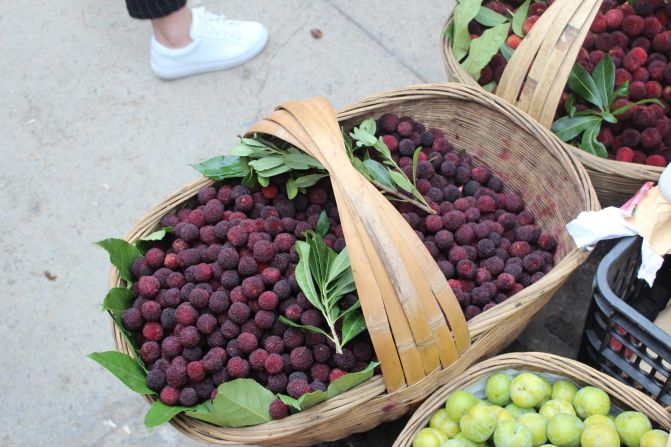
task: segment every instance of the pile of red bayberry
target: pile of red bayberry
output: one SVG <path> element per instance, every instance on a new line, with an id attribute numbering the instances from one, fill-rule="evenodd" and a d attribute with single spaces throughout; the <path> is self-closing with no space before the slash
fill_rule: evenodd
<path id="1" fill-rule="evenodd" d="M 135 335 L 143 362 L 148 366 L 147 384 L 167 405 L 192 405 L 214 397 L 218 384 L 237 378 L 252 378 L 275 393 L 286 393 L 295 399 L 313 390 L 325 390 L 327 385 L 347 372 L 363 370 L 375 356 L 366 332 L 348 344 L 341 354 L 336 353 L 332 342 L 319 334 L 302 332 L 279 321 L 280 314 L 297 323 L 325 328 L 323 316 L 312 306 L 301 291 L 293 273 L 299 260 L 294 241 L 304 238 L 304 231 L 314 229 L 322 211 L 329 217 L 330 227 L 324 242 L 339 253 L 346 245 L 328 178 L 289 201 L 284 187 L 287 177 L 276 176 L 268 187 L 249 187 L 229 182 L 201 189 L 194 204 L 162 219 L 162 225 L 174 228 L 174 234 L 152 247 L 132 264 L 134 304 L 121 315 L 125 328 Z M 455 151 L 445 135 L 439 129 L 429 129 L 407 117 L 385 114 L 378 121 L 378 131 L 400 167 L 412 178 L 412 157 L 417 147 L 422 148 L 417 165 L 416 186 L 436 214 L 429 214 L 405 202 L 396 206 L 424 243 L 451 285 L 467 318 L 471 318 L 501 302 L 536 281 L 551 269 L 557 241 L 541 231 L 519 195 L 505 190 L 502 181 L 485 166 L 472 166 L 471 156 Z M 338 303 L 345 309 L 357 302 L 356 294 L 347 295 Z M 286 407 L 281 407 L 276 417 L 286 415 Z"/>
<path id="2" fill-rule="evenodd" d="M 619 117 L 617 123 L 604 122 L 597 138 L 607 149 L 609 159 L 663 167 L 671 162 L 671 128 L 669 104 L 671 101 L 671 4 L 661 0 L 637 0 L 632 3 L 622 0 L 604 0 L 585 40 L 576 62 L 591 73 L 593 69 L 606 54 L 610 55 L 616 67 L 615 82 L 616 88 L 628 81 L 630 85 L 628 95 L 616 101 L 613 108 L 619 108 L 631 102 L 646 99 L 658 99 L 663 105 L 656 104 L 636 105 Z M 483 85 L 499 81 L 508 61 L 500 51 L 482 71 L 478 82 Z M 532 28 L 538 19 L 553 1 L 531 3 L 528 15 L 523 27 L 525 34 Z M 489 1 L 485 6 L 503 15 L 523 2 L 518 0 L 505 1 Z M 514 50 L 520 43 L 522 38 L 512 33 L 505 43 Z M 557 118 L 567 115 L 564 106 L 568 93 L 568 89 L 563 95 L 557 110 Z M 474 20 L 469 26 L 470 32 L 476 37 L 483 33 L 483 28 Z M 577 98 L 576 106 L 578 111 L 595 107 Z"/>

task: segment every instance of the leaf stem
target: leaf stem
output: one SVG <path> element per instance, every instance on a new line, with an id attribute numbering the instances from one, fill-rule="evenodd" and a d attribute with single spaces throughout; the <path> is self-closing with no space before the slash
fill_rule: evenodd
<path id="1" fill-rule="evenodd" d="M 368 180 L 375 185 L 375 187 L 395 197 L 400 200 L 411 204 L 417 207 L 430 214 L 436 214 L 436 211 L 429 207 L 428 204 L 422 203 L 417 200 L 407 196 L 403 194 L 399 191 L 387 187 L 381 184 L 373 179 Z"/>

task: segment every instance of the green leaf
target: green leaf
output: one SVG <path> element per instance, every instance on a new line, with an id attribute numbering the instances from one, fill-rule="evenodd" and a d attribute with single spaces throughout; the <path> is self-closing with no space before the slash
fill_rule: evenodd
<path id="1" fill-rule="evenodd" d="M 616 117 L 610 113 L 608 112 L 602 112 L 599 114 L 604 121 L 611 123 L 617 123 L 618 121 Z"/>
<path id="2" fill-rule="evenodd" d="M 110 257 L 110 261 L 118 270 L 121 277 L 127 281 L 132 282 L 133 278 L 130 269 L 133 261 L 142 256 L 142 254 L 139 249 L 135 246 L 122 239 L 109 238 L 95 243 L 107 251 Z"/>
<path id="3" fill-rule="evenodd" d="M 602 121 L 599 116 L 590 115 L 591 116 L 563 117 L 554 122 L 552 126 L 552 131 L 563 141 L 568 142 L 577 136 L 594 123 Z"/>
<path id="4" fill-rule="evenodd" d="M 366 168 L 366 172 L 369 174 L 372 179 L 384 186 L 388 188 L 394 188 L 394 184 L 390 177 L 388 169 L 386 168 L 380 163 L 372 159 L 366 159 L 363 163 Z"/>
<path id="5" fill-rule="evenodd" d="M 348 254 L 348 250 L 346 246 L 334 259 L 331 263 L 329 267 L 329 272 L 327 278 L 327 282 L 332 282 L 339 276 L 348 269 L 352 270 L 350 260 Z"/>
<path id="6" fill-rule="evenodd" d="M 188 410 L 190 410 L 194 407 L 174 406 L 170 406 L 165 404 L 159 400 L 155 400 L 145 415 L 144 422 L 145 428 L 152 428 L 163 424 L 167 422 L 177 415 Z"/>
<path id="7" fill-rule="evenodd" d="M 242 167 L 240 158 L 236 156 L 227 155 L 229 156 L 217 156 L 205 161 L 201 163 L 191 165 L 203 175 L 216 181 L 220 181 L 229 178 L 242 178 L 247 174 L 247 170 Z"/>
<path id="8" fill-rule="evenodd" d="M 327 215 L 325 211 L 322 211 L 319 216 L 316 226 L 316 232 L 322 236 L 323 237 L 327 234 L 330 226 L 329 220 Z"/>
<path id="9" fill-rule="evenodd" d="M 252 169 L 250 169 L 240 183 L 245 186 L 255 186 L 257 183 L 257 177 L 256 172 Z"/>
<path id="10" fill-rule="evenodd" d="M 252 146 L 248 144 L 242 143 L 240 145 L 235 147 L 230 150 L 230 154 L 234 156 L 241 157 L 247 157 L 253 154 L 259 154 L 260 152 L 258 147 Z"/>
<path id="11" fill-rule="evenodd" d="M 449 24 L 444 31 L 444 35 L 448 38 L 449 42 L 453 40 L 454 32 L 454 22 L 452 21 L 451 20 Z"/>
<path id="12" fill-rule="evenodd" d="M 268 157 L 262 158 L 249 161 L 249 165 L 260 174 L 264 171 L 268 171 L 278 167 L 284 165 L 284 158 L 276 156 L 270 156 Z"/>
<path id="13" fill-rule="evenodd" d="M 530 0 L 526 0 L 523 4 L 519 6 L 513 14 L 512 21 L 512 28 L 514 33 L 520 37 L 524 37 L 523 26 L 527 18 Z"/>
<path id="14" fill-rule="evenodd" d="M 272 392 L 265 388 L 253 379 L 235 379 L 235 380 L 222 383 L 218 388 L 217 394 L 211 405 L 211 412 L 225 425 L 231 427 L 240 427 L 256 425 L 270 421 L 269 406 L 272 401 L 275 400 L 275 396 Z"/>
<path id="15" fill-rule="evenodd" d="M 323 178 L 329 175 L 325 173 L 323 174 L 309 174 L 304 176 L 298 177 L 294 179 L 294 183 L 297 188 L 304 188 L 309 187 L 314 185 Z"/>
<path id="16" fill-rule="evenodd" d="M 568 84 L 570 89 L 585 100 L 597 106 L 599 109 L 604 110 L 606 103 L 603 102 L 597 86 L 594 80 L 588 72 L 579 64 L 575 64 L 569 77 Z"/>
<path id="17" fill-rule="evenodd" d="M 470 34 L 468 28 L 469 23 L 477 16 L 481 6 L 482 0 L 460 0 L 454 9 L 453 16 L 453 22 L 454 26 L 452 44 L 454 54 L 457 60 L 462 61 L 468 52 L 471 40 Z"/>
<path id="18" fill-rule="evenodd" d="M 376 131 L 376 123 L 374 119 L 368 118 L 361 122 L 359 129 L 364 132 L 371 135 L 374 135 Z"/>
<path id="19" fill-rule="evenodd" d="M 123 311 L 130 308 L 135 298 L 133 291 L 127 288 L 116 287 L 109 290 L 103 301 L 102 310 L 110 310 Z"/>
<path id="20" fill-rule="evenodd" d="M 321 163 L 311 156 L 305 153 L 300 153 L 290 153 L 284 156 L 284 162 L 289 168 L 297 170 L 305 170 L 311 168 L 319 169 L 320 170 L 325 170 Z"/>
<path id="21" fill-rule="evenodd" d="M 292 199 L 296 197 L 298 193 L 298 188 L 296 184 L 295 179 L 291 178 L 287 180 L 286 184 L 287 198 Z"/>
<path id="22" fill-rule="evenodd" d="M 487 84 L 483 85 L 482 88 L 486 91 L 492 93 L 497 86 L 497 85 L 496 81 L 492 81 Z"/>
<path id="23" fill-rule="evenodd" d="M 375 362 L 371 362 L 365 369 L 359 372 L 349 373 L 330 383 L 327 389 L 327 395 L 329 399 L 351 389 L 372 377 L 374 373 L 374 369 L 379 363 Z"/>
<path id="24" fill-rule="evenodd" d="M 392 159 L 391 153 L 387 146 L 381 138 L 379 138 L 373 147 L 377 150 L 377 151 L 383 158 L 385 160 L 391 161 Z"/>
<path id="25" fill-rule="evenodd" d="M 416 184 L 417 174 L 417 167 L 422 148 L 420 147 L 414 151 L 412 161 L 412 179 L 413 185 Z"/>
<path id="26" fill-rule="evenodd" d="M 273 177 L 290 171 L 289 167 L 285 165 L 279 165 L 279 166 L 266 170 L 256 173 L 260 176 L 267 177 Z"/>
<path id="27" fill-rule="evenodd" d="M 289 326 L 304 330 L 309 332 L 321 334 L 329 338 L 333 338 L 329 334 L 320 328 L 311 325 L 307 325 L 296 323 L 282 315 L 280 315 L 280 321 Z"/>
<path id="28" fill-rule="evenodd" d="M 257 178 L 258 182 L 261 187 L 267 187 L 270 183 L 270 179 L 266 177 L 258 176 Z"/>
<path id="29" fill-rule="evenodd" d="M 496 12 L 491 9 L 484 6 L 481 6 L 477 14 L 474 19 L 479 23 L 487 27 L 493 27 L 499 25 L 508 21 L 508 18 Z"/>
<path id="30" fill-rule="evenodd" d="M 629 93 L 629 81 L 625 81 L 622 85 L 615 90 L 609 102 L 609 109 L 618 98 L 623 97 L 627 97 Z"/>
<path id="31" fill-rule="evenodd" d="M 295 246 L 296 250 L 299 255 L 299 261 L 295 269 L 295 275 L 296 281 L 310 303 L 323 313 L 324 311 L 318 296 L 312 277 L 309 266 L 310 250 L 309 244 L 303 241 L 296 241 Z"/>
<path id="32" fill-rule="evenodd" d="M 403 173 L 395 171 L 389 171 L 390 176 L 396 185 L 402 189 L 407 192 L 412 192 L 414 188 L 411 182 Z"/>
<path id="33" fill-rule="evenodd" d="M 613 96 L 615 81 L 615 66 L 609 54 L 606 54 L 599 62 L 593 70 L 592 75 L 598 90 L 597 90 L 601 99 L 601 102 L 604 106 L 609 104 Z"/>
<path id="34" fill-rule="evenodd" d="M 301 410 L 306 410 L 322 402 L 326 401 L 328 397 L 326 392 L 319 390 L 315 390 L 317 391 L 310 392 L 303 395 L 298 399 L 299 407 L 300 405 Z"/>
<path id="35" fill-rule="evenodd" d="M 581 142 L 580 147 L 590 153 L 598 156 L 602 158 L 607 158 L 607 152 L 605 148 L 601 143 L 596 140 L 597 136 L 600 131 L 601 127 L 601 122 L 595 122 L 584 131 Z"/>
<path id="36" fill-rule="evenodd" d="M 509 23 L 503 23 L 487 30 L 483 32 L 481 36 L 475 39 L 471 43 L 468 56 L 462 64 L 462 66 L 474 79 L 478 79 L 482 70 L 492 59 L 498 52 L 500 48 L 506 41 L 510 27 Z"/>
<path id="37" fill-rule="evenodd" d="M 175 233 L 172 227 L 164 227 L 142 238 L 135 242 L 135 245 L 144 253 L 150 247 L 153 242 L 162 240 L 169 234 Z"/>
<path id="38" fill-rule="evenodd" d="M 575 96 L 572 92 L 571 94 L 569 94 L 565 103 L 565 109 L 569 117 L 573 117 L 575 115 L 577 108 L 576 110 L 575 103 Z"/>
<path id="39" fill-rule="evenodd" d="M 132 348 L 134 353 L 136 354 L 134 360 L 140 368 L 144 371 L 146 376 L 147 369 L 144 364 L 140 359 L 140 354 L 139 349 L 135 345 L 135 341 L 131 338 L 133 338 L 123 325 L 122 318 L 123 310 L 115 310 L 109 309 L 108 311 L 110 314 L 115 325 L 125 341 L 127 345 Z"/>
<path id="40" fill-rule="evenodd" d="M 278 398 L 295 412 L 298 412 L 302 410 L 300 403 L 298 400 L 291 397 L 287 395 L 281 394 L 277 394 Z"/>
<path id="41" fill-rule="evenodd" d="M 509 62 L 512 57 L 514 53 L 514 50 L 505 43 L 503 44 L 502 44 L 499 50 L 500 50 L 505 59 Z"/>
<path id="42" fill-rule="evenodd" d="M 654 98 L 647 99 L 643 99 L 635 102 L 631 102 L 625 105 L 620 107 L 612 112 L 613 116 L 618 116 L 624 113 L 628 110 L 635 106 L 653 103 L 663 105 L 658 99 Z"/>
<path id="43" fill-rule="evenodd" d="M 141 394 L 155 394 L 155 392 L 149 389 L 146 384 L 146 373 L 138 364 L 136 360 L 125 354 L 115 351 L 109 351 L 107 352 L 96 352 L 88 355 L 88 357 L 95 361 L 112 373 L 132 390 Z"/>
<path id="44" fill-rule="evenodd" d="M 343 319 L 342 332 L 342 346 L 346 345 L 347 343 L 366 330 L 366 325 L 364 317 L 362 311 L 354 311 L 345 315 Z"/>

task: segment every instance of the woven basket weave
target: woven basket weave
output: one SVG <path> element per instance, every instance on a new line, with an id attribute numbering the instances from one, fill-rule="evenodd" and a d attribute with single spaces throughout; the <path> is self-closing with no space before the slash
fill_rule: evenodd
<path id="1" fill-rule="evenodd" d="M 586 365 L 570 359 L 546 353 L 513 353 L 497 356 L 477 364 L 472 367 L 457 379 L 447 384 L 438 390 L 417 409 L 395 441 L 392 447 L 409 447 L 417 433 L 428 424 L 429 419 L 437 409 L 443 407 L 449 394 L 456 390 L 465 389 L 482 379 L 499 371 L 511 369 L 549 373 L 564 377 L 582 386 L 591 385 L 603 389 L 611 398 L 614 405 L 622 409 L 629 409 L 640 412 L 648 416 L 653 423 L 668 431 L 671 427 L 671 413 L 653 399 L 637 390 L 624 384 L 617 380 Z"/>
<path id="2" fill-rule="evenodd" d="M 516 50 L 505 69 L 497 89 L 496 94 L 531 115 L 547 128 L 552 126 L 556 110 L 583 41 L 603 0 L 556 0 L 542 15 Z M 600 158 L 568 144 L 567 146 L 586 168 L 603 206 L 619 206 L 634 195 L 645 181 L 658 181 L 664 168 Z M 442 47 L 446 71 L 450 80 L 481 88 L 477 82 L 461 66 L 455 56 L 447 36 L 442 34 Z M 453 21 L 450 16 L 444 29 Z"/>
<path id="3" fill-rule="evenodd" d="M 543 232 L 551 234 L 558 240 L 555 268 L 540 280 L 499 305 L 477 316 L 468 322 L 471 344 L 452 364 L 445 364 L 415 381 L 406 379 L 406 385 L 390 387 L 381 376 L 376 376 L 356 388 L 312 408 L 284 419 L 246 428 L 224 428 L 181 415 L 171 421 L 172 425 L 188 436 L 203 442 L 221 444 L 304 445 L 341 438 L 353 433 L 368 430 L 381 423 L 398 418 L 440 386 L 452 380 L 480 358 L 500 351 L 516 337 L 570 275 L 589 256 L 586 252 L 577 250 L 564 225 L 582 211 L 598 209 L 599 205 L 587 174 L 582 166 L 551 133 L 539 125 L 530 117 L 493 95 L 457 84 L 416 86 L 388 92 L 362 100 L 339 111 L 337 120 L 346 130 L 370 117 L 376 118 L 385 113 L 394 113 L 411 116 L 425 125 L 442 129 L 456 148 L 468 150 L 476 164 L 484 164 L 503 179 L 507 188 L 523 195 L 528 208 L 536 215 Z M 194 197 L 199 189 L 212 184 L 210 180 L 201 178 L 175 192 L 140 220 L 125 238 L 131 242 L 156 230 L 162 216 L 173 211 Z M 132 351 L 117 330 L 113 327 L 117 350 L 132 355 Z M 112 268 L 109 284 L 112 288 L 121 284 L 117 271 Z M 378 358 L 384 356 L 375 347 Z"/>

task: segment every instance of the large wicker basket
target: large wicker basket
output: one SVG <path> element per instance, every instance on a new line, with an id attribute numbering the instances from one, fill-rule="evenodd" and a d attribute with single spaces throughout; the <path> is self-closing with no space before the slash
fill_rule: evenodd
<path id="1" fill-rule="evenodd" d="M 480 358 L 497 353 L 514 339 L 589 254 L 578 250 L 565 229 L 565 224 L 582 211 L 598 209 L 599 205 L 587 174 L 582 166 L 550 132 L 536 123 L 532 118 L 492 95 L 458 84 L 416 86 L 388 92 L 362 100 L 339 111 L 337 120 L 346 129 L 369 117 L 377 117 L 388 112 L 411 116 L 428 126 L 443 129 L 457 149 L 466 149 L 477 163 L 484 163 L 505 181 L 507 187 L 523 194 L 528 207 L 539 219 L 542 230 L 555 236 L 558 241 L 555 267 L 539 281 L 502 303 L 470 320 L 468 326 L 471 344 L 454 363 L 437 368 L 418 381 L 407 380 L 406 384 L 389 392 L 382 377 L 376 376 L 356 388 L 305 411 L 280 420 L 245 428 L 224 428 L 182 415 L 171 420 L 172 425 L 188 436 L 203 442 L 221 444 L 302 445 L 341 438 L 356 432 L 366 431 L 383 422 L 398 418 L 440 386 L 452 380 Z M 193 198 L 200 188 L 212 184 L 210 180 L 201 178 L 172 194 L 140 220 L 127 235 L 127 240 L 133 241 L 155 230 L 161 217 Z M 133 355 L 118 331 L 113 329 L 117 350 Z M 109 285 L 113 287 L 122 284 L 117 271 L 112 268 Z"/>
<path id="2" fill-rule="evenodd" d="M 496 94 L 533 116 L 545 127 L 550 128 L 554 120 L 554 115 L 583 41 L 603 0 L 556 0 L 543 14 L 517 49 L 505 69 Z M 664 168 L 639 164 L 622 162 L 597 157 L 571 145 L 566 145 L 587 169 L 602 206 L 620 206 L 636 193 L 644 182 L 658 180 Z M 479 88 L 479 84 L 461 66 L 455 56 L 447 36 L 443 33 L 441 42 L 448 79 Z M 454 20 L 450 16 L 444 29 Z"/>
<path id="3" fill-rule="evenodd" d="M 530 353 L 513 353 L 497 356 L 477 364 L 473 366 L 461 376 L 439 389 L 420 406 L 409 420 L 393 445 L 395 447 L 409 447 L 417 433 L 426 426 L 433 413 L 439 408 L 443 406 L 449 394 L 456 390 L 465 389 L 477 382 L 499 371 L 508 370 L 523 370 L 554 374 L 568 379 L 580 385 L 591 385 L 603 389 L 611 398 L 613 405 L 623 410 L 628 409 L 640 412 L 648 416 L 653 424 L 659 426 L 668 431 L 671 427 L 671 414 L 662 406 L 654 400 L 636 389 L 623 384 L 617 380 L 586 365 L 570 359 L 550 354 L 529 352 Z"/>

